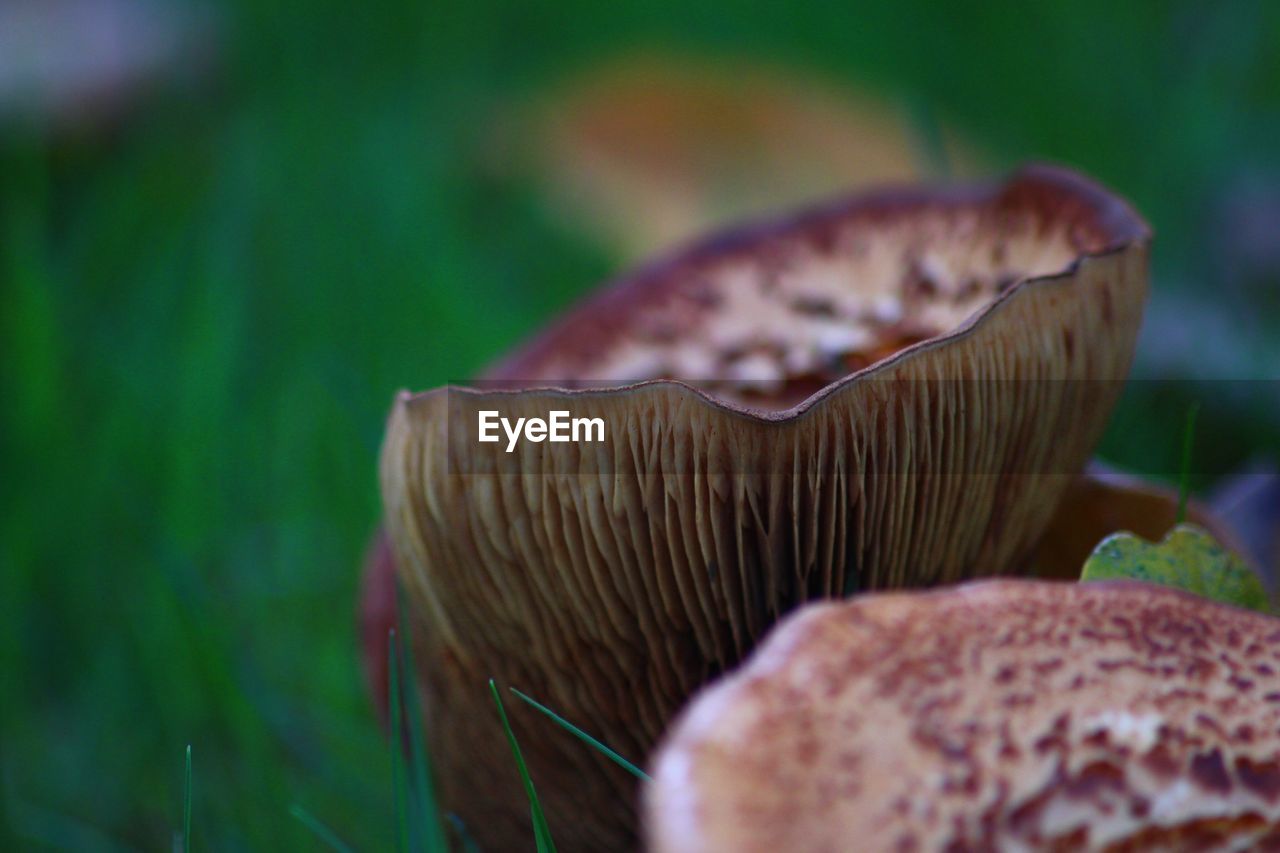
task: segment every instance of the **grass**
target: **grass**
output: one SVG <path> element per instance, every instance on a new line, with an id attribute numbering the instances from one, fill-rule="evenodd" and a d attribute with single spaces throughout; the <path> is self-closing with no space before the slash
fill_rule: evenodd
<path id="1" fill-rule="evenodd" d="M 409 849 L 409 830 L 410 822 L 405 788 L 406 784 L 401 739 L 404 723 L 400 684 L 401 670 L 395 632 L 393 628 L 389 633 L 388 644 L 389 687 L 390 693 L 389 697 L 391 776 L 391 786 L 395 815 L 395 830 L 396 850 L 401 853 Z"/>
<path id="2" fill-rule="evenodd" d="M 201 780 L 189 795 L 205 849 L 279 849 L 315 845 L 312 828 L 287 814 L 299 802 L 357 850 L 394 847 L 395 809 L 386 784 L 387 746 L 364 691 L 353 615 L 360 555 L 377 516 L 376 451 L 392 393 L 467 376 L 616 268 L 617 260 L 551 215 L 537 187 L 488 159 L 494 116 L 565 74 L 618 51 L 653 46 L 792 64 L 927 103 L 940 121 L 965 128 L 999 168 L 1033 155 L 1084 167 L 1135 200 L 1159 233 L 1153 260 L 1161 288 L 1226 294 L 1210 216 L 1234 176 L 1280 174 L 1274 94 L 1280 87 L 1275 4 L 1126 4 L 1094 0 L 1037 7 L 992 3 L 959 18 L 927 0 L 900 0 L 789 9 L 720 0 L 692 9 L 683 4 L 462 4 L 445 15 L 424 2 L 311 3 L 306 10 L 234 0 L 226 2 L 216 80 L 154 97 L 138 112 L 103 132 L 53 136 L 8 122 L 0 131 L 0 501 L 0 834 L 0 847 L 154 848 L 186 810 L 173 759 L 185 743 L 199 747 Z M 1135 389 L 1106 445 L 1112 460 L 1176 476 L 1177 436 L 1166 438 L 1187 402 Z M 1275 422 L 1219 406 L 1205 399 L 1193 487 L 1274 439 Z"/>
<path id="3" fill-rule="evenodd" d="M 513 730 L 510 725 L 501 696 L 494 681 L 490 678 L 489 687 L 497 707 L 501 722 L 510 746 L 529 801 L 537 853 L 554 853 L 555 846 L 533 782 Z"/>
<path id="4" fill-rule="evenodd" d="M 650 776 L 637 766 L 600 741 L 565 719 L 552 710 L 513 687 L 511 691 L 521 699 L 548 717 L 557 724 L 577 737 L 588 745 L 597 750 L 640 780 L 648 780 Z"/>
<path id="5" fill-rule="evenodd" d="M 464 853 L 478 853 L 478 846 L 468 831 L 463 821 L 457 815 L 451 814 L 446 817 L 450 822 L 460 846 Z"/>
<path id="6" fill-rule="evenodd" d="M 436 796 L 430 763 L 426 750 L 422 711 L 414 674 L 418 672 L 413 663 L 411 642 L 401 642 L 399 659 L 401 667 L 398 673 L 392 673 L 395 679 L 390 700 L 392 704 L 403 704 L 408 723 L 404 727 L 408 736 L 412 790 L 412 824 L 415 829 L 413 850 L 428 853 L 448 853 L 449 847 Z M 403 591 L 397 588 L 397 602 L 398 620 L 403 632 L 410 623 L 405 607 Z M 393 752 L 399 752 L 402 745 L 400 734 L 402 729 L 392 728 Z"/>
<path id="7" fill-rule="evenodd" d="M 191 747 L 189 744 L 186 749 L 184 784 L 183 826 L 182 839 L 182 849 L 184 853 L 190 853 L 191 827 L 191 803 L 192 781 L 192 754 Z"/>
<path id="8" fill-rule="evenodd" d="M 1192 466 L 1192 456 L 1196 421 L 1201 404 L 1197 401 L 1191 404 L 1187 411 L 1183 433 L 1183 440 L 1181 458 L 1178 504 L 1175 519 L 1176 525 L 1185 522 L 1188 501 L 1190 496 L 1190 482 Z"/>
<path id="9" fill-rule="evenodd" d="M 353 849 L 340 839 L 336 833 L 312 815 L 299 805 L 295 804 L 290 807 L 290 815 L 296 819 L 310 830 L 318 840 L 337 853 L 353 853 Z"/>
<path id="10" fill-rule="evenodd" d="M 397 849 L 411 853 L 448 853 L 449 847 L 441 812 L 436 797 L 430 762 L 426 751 L 422 711 L 419 702 L 410 642 L 403 640 L 409 623 L 402 592 L 397 588 L 397 606 L 400 635 L 393 628 L 388 636 L 389 653 L 388 657 L 389 689 L 388 704 L 390 720 L 389 733 Z M 407 768 L 404 761 L 406 751 L 409 759 Z"/>
<path id="11" fill-rule="evenodd" d="M 410 644 L 399 642 L 393 628 L 389 633 L 389 693 L 392 788 L 396 811 L 397 849 L 435 853 L 447 853 L 451 849 L 444 833 L 440 810 L 435 797 L 430 766 L 426 754 L 421 711 L 415 699 L 417 691 L 414 681 Z M 500 722 L 512 750 L 514 761 L 529 799 L 536 849 L 541 853 L 554 853 L 555 846 L 533 782 L 494 680 L 490 678 L 489 687 L 497 706 Z M 650 778 L 645 772 L 600 741 L 516 688 L 509 689 L 522 700 L 641 780 Z M 351 851 L 349 847 L 330 829 L 296 803 L 289 812 L 327 845 L 336 851 Z M 457 815 L 449 815 L 463 851 L 472 851 L 477 847 Z M 404 743 L 401 735 L 408 732 L 412 773 L 412 795 L 405 796 Z M 185 815 L 184 846 L 189 838 L 190 818 L 190 751 L 187 747 L 187 805 Z M 397 595 L 400 627 L 407 625 L 402 594 Z"/>

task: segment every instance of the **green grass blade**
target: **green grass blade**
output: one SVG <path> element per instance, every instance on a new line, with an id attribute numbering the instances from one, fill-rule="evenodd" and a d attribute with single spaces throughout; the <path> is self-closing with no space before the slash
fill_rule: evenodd
<path id="1" fill-rule="evenodd" d="M 0 772 L 0 849 L 18 849 L 17 832 L 13 826 L 8 803 L 8 794 L 4 774 Z M 4 745 L 3 736 L 0 736 L 0 767 L 6 766 L 4 760 Z M 0 718 L 0 728 L 4 720 Z"/>
<path id="2" fill-rule="evenodd" d="M 534 828 L 536 848 L 537 853 L 555 853 L 556 848 L 551 838 L 549 827 L 539 806 L 531 806 L 531 817 L 534 822 Z"/>
<path id="3" fill-rule="evenodd" d="M 309 829 L 316 837 L 338 853 L 353 853 L 352 848 L 344 842 L 328 827 L 297 804 L 290 807 L 289 813 Z"/>
<path id="4" fill-rule="evenodd" d="M 489 686 L 495 702 L 529 800 L 537 850 L 541 853 L 554 853 L 555 847 L 541 805 L 518 743 L 510 724 L 499 692 L 493 679 L 489 679 Z"/>
<path id="5" fill-rule="evenodd" d="M 184 853 L 190 853 L 191 814 L 192 792 L 192 750 L 189 743 L 186 749 L 184 784 L 183 847 Z"/>
<path id="6" fill-rule="evenodd" d="M 1190 471 L 1195 425 L 1200 406 L 1199 401 L 1194 401 L 1188 409 L 1184 430 L 1182 450 L 1178 504 L 1175 524 L 1181 524 L 1185 521 L 1190 489 Z"/>
<path id="7" fill-rule="evenodd" d="M 425 743 L 422 716 L 415 677 L 417 671 L 413 662 L 411 637 L 408 632 L 408 622 L 402 590 L 397 582 L 397 610 L 400 629 L 401 664 L 402 668 L 401 678 L 405 699 L 404 712 L 407 716 L 407 724 L 410 748 L 411 797 L 414 808 L 414 831 L 420 847 L 428 853 L 449 853 L 448 842 L 438 803 Z"/>
<path id="8" fill-rule="evenodd" d="M 447 817 L 456 834 L 464 852 L 465 853 L 479 853 L 479 848 L 467 829 L 465 824 L 461 818 L 456 814 L 450 813 Z"/>
<path id="9" fill-rule="evenodd" d="M 648 781 L 650 777 L 640 768 L 597 739 L 587 733 L 542 704 L 515 688 L 509 688 L 515 695 L 547 716 L 552 720 L 590 746 L 594 748 L 639 779 Z"/>
<path id="10" fill-rule="evenodd" d="M 404 789 L 402 745 L 402 704 L 396 636 L 396 632 L 393 627 L 389 630 L 388 643 L 389 703 L 389 742 L 391 754 L 391 765 L 396 841 L 396 849 L 402 853 L 406 852 L 407 832 L 407 809 Z"/>

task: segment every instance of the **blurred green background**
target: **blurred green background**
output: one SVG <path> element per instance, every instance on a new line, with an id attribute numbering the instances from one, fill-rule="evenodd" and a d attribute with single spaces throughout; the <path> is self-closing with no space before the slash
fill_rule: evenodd
<path id="1" fill-rule="evenodd" d="M 27 107 L 6 113 L 0 126 L 0 489 L 0 848 L 167 848 L 181 824 L 183 748 L 194 747 L 194 844 L 197 849 L 311 848 L 317 843 L 287 812 L 298 802 L 362 850 L 392 846 L 389 756 L 362 685 L 355 618 L 359 560 L 378 513 L 375 458 L 391 394 L 467 376 L 620 265 L 615 253 L 555 216 L 533 179 L 492 169 L 482 154 L 494 115 L 563 78 L 626 51 L 654 49 L 782 64 L 928 106 L 984 150 L 996 169 L 1040 157 L 1079 166 L 1131 198 L 1155 226 L 1157 298 L 1139 366 L 1144 375 L 1276 376 L 1277 358 L 1280 216 L 1280 4 L 1083 1 L 1048 4 L 996 3 L 973 8 L 913 0 L 823 5 L 653 2 L 642 4 L 240 3 L 196 9 L 202 49 L 176 59 L 177 72 L 108 116 L 69 122 Z M 1130 394 L 1105 450 L 1113 460 L 1152 472 L 1172 470 L 1186 399 L 1162 389 L 1159 401 Z M 1265 450 L 1276 434 L 1275 405 L 1250 398 L 1202 412 L 1198 486 Z"/>

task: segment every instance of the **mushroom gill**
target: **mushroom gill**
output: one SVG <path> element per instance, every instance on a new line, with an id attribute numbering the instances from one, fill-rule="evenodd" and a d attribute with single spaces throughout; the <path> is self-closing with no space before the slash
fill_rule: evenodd
<path id="1" fill-rule="evenodd" d="M 1062 490 L 1088 460 L 1126 375 L 1146 293 L 1147 228 L 1123 202 L 1082 178 L 1057 169 L 1031 168 L 996 186 L 875 193 L 713 237 L 608 287 L 494 369 L 474 388 L 445 388 L 397 399 L 381 455 L 385 522 L 412 613 L 430 737 L 444 800 L 487 846 L 527 843 L 529 812 L 503 743 L 495 737 L 485 678 L 519 687 L 624 754 L 644 757 L 692 690 L 742 659 L 777 618 L 805 601 L 870 589 L 927 585 L 1013 570 L 1046 525 Z M 559 844 L 571 848 L 614 848 L 635 840 L 632 780 L 535 716 L 512 716 Z M 479 442 L 478 414 L 546 418 L 553 409 L 604 421 L 605 436 L 599 443 Z"/>
<path id="2" fill-rule="evenodd" d="M 699 694 L 672 728 L 655 759 L 653 783 L 645 789 L 645 834 L 656 853 L 848 849 L 850 838 L 866 850 L 1271 850 L 1280 840 L 1280 773 L 1276 734 L 1280 726 L 1280 621 L 1169 589 L 1135 582 L 1075 584 L 1000 579 L 931 592 L 873 594 L 844 603 L 811 605 L 780 624 L 741 669 Z"/>

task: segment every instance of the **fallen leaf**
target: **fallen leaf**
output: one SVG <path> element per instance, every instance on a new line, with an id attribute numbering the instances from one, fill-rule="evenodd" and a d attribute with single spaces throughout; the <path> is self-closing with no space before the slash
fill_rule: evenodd
<path id="1" fill-rule="evenodd" d="M 1129 533 L 1115 533 L 1100 542 L 1084 565 L 1080 580 L 1084 582 L 1123 579 L 1143 581 L 1173 587 L 1220 602 L 1267 613 L 1277 612 L 1258 575 L 1241 559 L 1225 548 L 1204 529 L 1192 524 L 1179 524 L 1158 544 Z"/>

